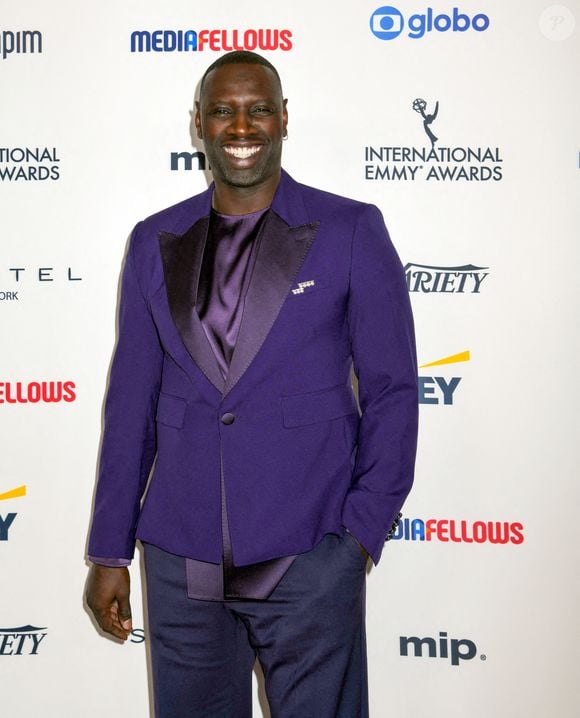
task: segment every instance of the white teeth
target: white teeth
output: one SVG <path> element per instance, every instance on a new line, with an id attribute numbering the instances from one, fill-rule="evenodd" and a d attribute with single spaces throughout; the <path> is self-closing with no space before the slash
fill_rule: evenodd
<path id="1" fill-rule="evenodd" d="M 225 146 L 224 148 L 225 152 L 237 158 L 241 159 L 245 159 L 250 157 L 257 153 L 260 149 L 260 146 L 244 147 L 239 147 Z"/>

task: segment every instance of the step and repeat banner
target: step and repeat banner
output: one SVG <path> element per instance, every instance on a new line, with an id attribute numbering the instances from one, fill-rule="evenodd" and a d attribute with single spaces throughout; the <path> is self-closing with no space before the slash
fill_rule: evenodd
<path id="1" fill-rule="evenodd" d="M 211 174 L 191 123 L 195 91 L 204 69 L 226 50 L 247 49 L 263 53 L 279 69 L 288 103 L 290 137 L 284 146 L 284 167 L 299 181 L 379 206 L 404 264 L 417 327 L 421 423 L 416 482 L 397 533 L 367 578 L 371 716 L 576 718 L 580 713 L 578 680 L 580 584 L 577 527 L 580 499 L 577 379 L 580 153 L 578 71 L 580 64 L 580 3 L 415 0 L 390 6 L 374 2 L 214 2 L 142 0 L 4 0 L 0 6 L 0 218 L 0 315 L 2 340 L 0 386 L 0 709 L 3 716 L 149 716 L 147 638 L 138 557 L 132 566 L 134 631 L 125 646 L 99 637 L 83 605 L 86 542 L 102 423 L 102 404 L 114 341 L 119 274 L 129 234 L 137 220 L 206 188 Z M 260 680 L 256 679 L 255 717 L 268 715 Z"/>

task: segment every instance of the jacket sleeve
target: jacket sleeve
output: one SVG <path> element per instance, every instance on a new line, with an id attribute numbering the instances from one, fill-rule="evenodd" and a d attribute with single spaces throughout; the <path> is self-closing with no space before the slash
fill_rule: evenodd
<path id="1" fill-rule="evenodd" d="M 386 230 L 380 211 L 372 205 L 365 205 L 354 230 L 352 246 L 348 317 L 353 363 L 359 386 L 360 419 L 357 450 L 351 487 L 343 505 L 342 522 L 366 549 L 376 564 L 379 560 L 385 540 L 413 483 L 418 421 L 417 365 L 412 314 L 403 268 Z"/>
<path id="2" fill-rule="evenodd" d="M 111 367 L 109 385 L 105 402 L 104 427 L 99 472 L 88 551 L 89 555 L 131 559 L 134 552 L 136 526 L 140 508 L 140 503 L 156 453 L 155 413 L 158 399 L 163 357 L 163 352 L 149 307 L 138 281 L 136 267 L 136 251 L 140 241 L 140 225 L 136 226 L 132 236 L 123 272 L 119 313 L 118 339 Z"/>

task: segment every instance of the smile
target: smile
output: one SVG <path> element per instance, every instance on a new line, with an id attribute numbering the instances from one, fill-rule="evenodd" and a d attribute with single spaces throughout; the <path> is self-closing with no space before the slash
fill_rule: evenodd
<path id="1" fill-rule="evenodd" d="M 261 150 L 261 146 L 244 147 L 240 147 L 224 146 L 224 151 L 228 154 L 233 156 L 239 159 L 246 159 L 254 155 Z"/>

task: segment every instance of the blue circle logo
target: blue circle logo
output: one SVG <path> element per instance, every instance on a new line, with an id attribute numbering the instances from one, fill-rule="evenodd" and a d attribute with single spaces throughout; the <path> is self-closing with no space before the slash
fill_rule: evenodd
<path id="1" fill-rule="evenodd" d="M 404 20 L 401 12 L 394 7 L 390 6 L 384 6 L 377 9 L 370 18 L 370 26 L 371 30 L 376 37 L 382 40 L 390 40 L 395 38 L 402 32 L 404 25 Z"/>

